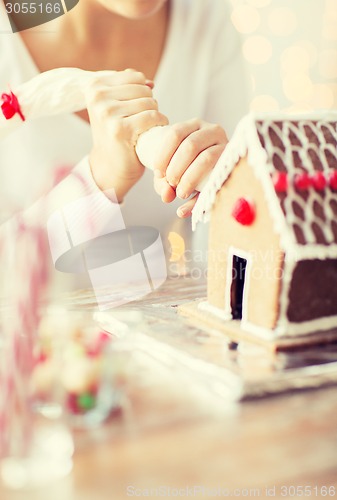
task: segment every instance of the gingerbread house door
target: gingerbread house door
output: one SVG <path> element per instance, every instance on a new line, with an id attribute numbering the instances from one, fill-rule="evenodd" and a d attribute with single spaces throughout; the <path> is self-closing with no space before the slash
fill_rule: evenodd
<path id="1" fill-rule="evenodd" d="M 245 305 L 248 289 L 247 280 L 249 268 L 249 254 L 234 249 L 230 249 L 228 257 L 227 280 L 227 287 L 225 300 L 226 304 L 226 309 L 234 320 L 239 320 L 245 319 Z"/>

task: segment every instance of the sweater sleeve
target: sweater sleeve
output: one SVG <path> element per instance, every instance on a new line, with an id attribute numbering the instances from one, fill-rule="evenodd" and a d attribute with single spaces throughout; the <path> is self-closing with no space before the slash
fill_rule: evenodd
<path id="1" fill-rule="evenodd" d="M 28 227 L 39 227 L 44 229 L 48 238 L 51 255 L 53 262 L 56 267 L 59 259 L 73 248 L 89 242 L 96 238 L 125 228 L 124 220 L 113 190 L 106 192 L 101 191 L 97 186 L 92 176 L 88 157 L 84 157 L 75 167 L 70 174 L 33 205 L 17 215 L 3 225 L 1 234 L 5 241 L 6 245 L 16 244 L 16 229 L 18 221 Z M 67 269 L 71 272 L 82 272 L 81 263 L 74 263 L 74 269 Z"/>

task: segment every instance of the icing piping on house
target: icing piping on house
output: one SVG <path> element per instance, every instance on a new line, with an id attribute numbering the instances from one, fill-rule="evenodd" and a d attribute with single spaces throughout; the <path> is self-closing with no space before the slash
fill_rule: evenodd
<path id="1" fill-rule="evenodd" d="M 203 301 L 198 304 L 198 309 L 202 311 L 209 312 L 214 315 L 225 321 L 229 321 L 232 320 L 232 315 L 231 313 L 229 314 L 225 311 L 224 310 L 212 305 L 207 301 Z"/>
<path id="2" fill-rule="evenodd" d="M 294 186 L 290 183 L 285 201 L 287 205 L 286 216 L 282 211 L 270 174 L 274 170 L 268 159 L 267 150 L 261 146 L 257 131 L 257 121 L 262 121 L 262 125 L 259 125 L 270 151 L 277 149 L 271 143 L 270 135 L 264 132 L 263 128 L 273 127 L 273 122 L 281 120 L 285 121 L 285 126 L 297 135 L 300 134 L 301 144 L 309 144 L 304 127 L 313 127 L 312 121 L 317 121 L 315 128 L 315 134 L 323 140 L 322 126 L 327 127 L 337 142 L 337 132 L 329 122 L 337 121 L 337 111 L 324 114 L 319 113 L 292 115 L 278 115 L 274 117 L 270 115 L 256 114 L 247 115 L 239 124 L 231 140 L 219 160 L 212 173 L 193 210 L 192 217 L 192 226 L 194 230 L 198 222 L 209 220 L 211 209 L 216 199 L 216 195 L 233 170 L 239 160 L 247 155 L 248 162 L 264 189 L 267 201 L 274 224 L 275 231 L 280 235 L 280 243 L 283 250 L 297 256 L 298 260 L 318 258 L 337 258 L 337 245 L 327 245 L 315 243 L 314 234 L 310 229 L 313 223 L 319 224 L 327 241 L 333 243 L 333 233 L 329 224 L 325 224 L 322 229 L 322 221 L 314 214 L 314 210 L 307 211 L 308 204 L 313 207 L 315 202 L 319 202 L 319 196 L 314 189 L 310 189 L 308 201 L 304 202 L 296 193 Z M 302 147 L 290 146 L 289 138 L 282 135 L 282 140 L 289 141 L 284 153 L 290 155 L 291 151 L 296 151 L 303 156 L 304 163 L 309 172 L 314 171 L 308 159 L 308 154 L 303 153 Z M 304 245 L 298 244 L 289 226 L 298 223 L 304 231 L 308 243 Z M 331 201 L 337 201 L 337 194 L 328 189 L 326 191 L 325 215 L 333 221 L 334 215 L 330 205 Z M 328 151 L 337 158 L 337 151 L 328 144 L 321 150 L 316 147 L 316 154 L 320 157 L 326 173 L 330 170 L 323 152 Z M 308 223 L 304 224 L 295 214 L 291 205 L 294 200 L 298 203 L 305 212 Z M 289 157 L 289 176 L 296 174 L 293 159 Z M 300 126 L 293 126 L 292 121 L 301 121 Z M 273 128 L 274 132 L 278 134 L 278 130 Z M 315 148 L 311 143 L 310 150 Z M 279 154 L 283 153 L 278 149 Z"/>
<path id="3" fill-rule="evenodd" d="M 274 330 L 265 328 L 254 324 L 248 321 L 241 321 L 241 328 L 245 331 L 249 332 L 264 340 L 273 340 L 276 338 L 290 338 L 301 335 L 308 336 L 312 333 L 317 333 L 317 331 L 327 331 L 336 327 L 337 320 L 337 316 L 330 316 L 299 323 L 287 323 L 286 330 L 285 329 L 285 325 L 279 326 Z M 224 310 L 210 304 L 207 301 L 199 302 L 198 308 L 200 311 L 204 311 L 216 316 L 225 321 L 231 321 L 233 316 L 227 315 Z"/>
<path id="4" fill-rule="evenodd" d="M 309 174 L 315 172 L 308 154 L 309 150 L 313 150 L 319 158 L 326 174 L 330 169 L 324 152 L 328 151 L 337 158 L 337 150 L 327 143 L 321 148 L 314 144 L 310 143 L 305 132 L 305 127 L 310 127 L 321 145 L 325 143 L 325 138 L 322 129 L 323 124 L 337 141 L 337 132 L 329 122 L 337 121 L 337 112 L 324 114 L 296 115 L 279 115 L 275 117 L 250 114 L 240 122 L 230 142 L 222 154 L 197 202 L 192 215 L 193 231 L 199 221 L 207 221 L 218 192 L 233 170 L 240 159 L 246 156 L 249 164 L 263 187 L 276 232 L 280 235 L 280 245 L 286 256 L 284 264 L 282 285 L 280 295 L 280 309 L 276 327 L 273 333 L 279 336 L 304 334 L 313 331 L 329 329 L 336 325 L 336 317 L 327 317 L 300 323 L 290 323 L 287 317 L 287 309 L 289 305 L 289 291 L 292 277 L 297 261 L 308 259 L 316 259 L 337 258 L 337 250 L 331 225 L 325 223 L 323 230 L 326 241 L 332 245 L 316 244 L 312 227 L 313 223 L 323 225 L 312 209 L 308 215 L 307 205 L 313 207 L 315 202 L 319 203 L 319 197 L 314 188 L 310 190 L 306 201 L 297 195 L 294 185 L 290 183 L 285 201 L 285 213 L 283 212 L 270 175 L 275 170 L 269 159 L 276 153 L 285 158 L 289 176 L 294 177 L 296 172 L 293 155 L 294 151 L 298 153 L 303 165 Z M 331 200 L 337 201 L 337 194 L 326 189 L 325 214 L 331 221 L 335 217 L 330 205 Z M 298 223 L 303 228 L 307 245 L 301 245 L 296 242 L 293 231 L 288 228 Z M 265 336 L 272 331 L 251 324 L 243 317 L 242 326 L 249 331 Z M 284 152 L 276 147 L 272 142 L 268 131 L 270 127 L 285 145 Z M 306 215 L 306 224 L 295 214 L 292 203 L 296 200 Z M 202 308 L 219 315 L 219 309 L 204 302 Z M 297 136 L 301 146 L 296 146 L 290 142 L 290 131 Z M 279 129 L 272 125 L 274 121 L 284 121 L 281 137 Z M 223 319 L 229 319 L 231 315 L 226 303 L 225 311 L 221 311 Z M 264 149 L 258 136 L 258 127 L 266 143 Z M 226 293 L 231 285 L 229 278 Z M 301 122 L 295 126 L 294 121 Z M 261 123 L 257 124 L 258 119 Z"/>

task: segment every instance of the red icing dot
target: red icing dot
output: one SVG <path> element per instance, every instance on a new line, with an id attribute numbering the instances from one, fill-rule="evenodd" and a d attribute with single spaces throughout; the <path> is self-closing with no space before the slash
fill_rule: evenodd
<path id="1" fill-rule="evenodd" d="M 286 173 L 282 172 L 275 172 L 272 178 L 275 190 L 279 193 L 286 192 L 288 187 L 288 177 Z"/>
<path id="2" fill-rule="evenodd" d="M 337 170 L 335 170 L 331 172 L 329 176 L 329 185 L 331 189 L 336 190 L 337 190 Z"/>
<path id="3" fill-rule="evenodd" d="M 235 203 L 232 210 L 232 215 L 236 221 L 243 225 L 251 225 L 255 219 L 255 207 L 253 202 L 245 198 L 239 198 Z"/>
<path id="4" fill-rule="evenodd" d="M 307 173 L 300 173 L 302 174 L 298 174 L 295 176 L 294 183 L 295 187 L 299 190 L 307 190 L 312 185 L 312 181 L 310 177 Z"/>
<path id="5" fill-rule="evenodd" d="M 312 176 L 312 184 L 316 190 L 321 191 L 323 191 L 325 188 L 327 184 L 327 181 L 323 173 L 322 172 L 318 172 Z"/>

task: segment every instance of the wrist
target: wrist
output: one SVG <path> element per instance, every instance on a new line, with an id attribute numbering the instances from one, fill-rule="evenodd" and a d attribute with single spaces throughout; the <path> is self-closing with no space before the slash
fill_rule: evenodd
<path id="1" fill-rule="evenodd" d="M 112 165 L 107 166 L 102 162 L 96 160 L 94 152 L 89 155 L 89 162 L 93 179 L 100 190 L 104 192 L 109 199 L 109 191 L 113 190 L 118 202 L 121 203 L 126 195 L 130 190 L 138 181 L 142 174 L 142 172 L 138 175 L 125 176 L 117 174 L 113 170 Z"/>

